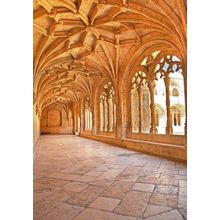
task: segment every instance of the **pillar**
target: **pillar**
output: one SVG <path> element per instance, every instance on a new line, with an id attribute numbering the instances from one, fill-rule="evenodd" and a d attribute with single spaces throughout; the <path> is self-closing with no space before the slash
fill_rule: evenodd
<path id="1" fill-rule="evenodd" d="M 74 112 L 75 122 L 74 127 L 75 125 L 75 132 L 79 132 L 78 127 L 78 109 L 76 104 L 74 107 Z"/>
<path id="2" fill-rule="evenodd" d="M 103 131 L 105 131 L 106 123 L 107 123 L 106 120 L 106 107 L 105 102 L 107 101 L 103 100 L 103 117 L 102 115 L 103 119 Z"/>
<path id="3" fill-rule="evenodd" d="M 113 110 L 113 132 L 115 132 L 116 126 L 115 120 L 116 114 L 116 107 L 114 101 L 115 100 L 112 100 Z"/>
<path id="4" fill-rule="evenodd" d="M 141 133 L 142 127 L 142 122 L 141 107 L 141 103 L 142 105 L 141 100 L 141 88 L 139 85 L 138 89 L 138 93 L 139 103 L 139 133 Z"/>
<path id="5" fill-rule="evenodd" d="M 74 106 L 76 105 L 72 104 L 74 105 L 71 105 L 71 109 L 72 121 L 72 134 L 75 134 L 75 119 L 74 116 L 75 118 L 74 113 L 75 115 Z"/>
<path id="6" fill-rule="evenodd" d="M 60 126 L 62 126 L 62 114 L 63 116 L 62 112 L 63 110 L 61 108 L 60 113 Z"/>
<path id="7" fill-rule="evenodd" d="M 155 110 L 154 95 L 154 91 L 155 85 L 154 80 L 153 82 L 149 82 L 148 85 L 150 93 L 150 101 L 151 117 L 151 124 L 150 133 L 153 134 L 157 133 L 157 130 L 155 122 Z"/>
<path id="8" fill-rule="evenodd" d="M 100 103 L 98 106 L 97 104 L 97 108 L 99 108 L 98 115 L 97 113 L 98 123 L 99 121 L 98 126 L 98 130 L 103 131 L 104 130 L 103 126 L 104 128 L 104 116 L 103 118 L 104 112 L 104 105 L 102 100 L 102 103 L 100 99 Z M 101 113 L 101 109 L 100 105 L 102 106 L 102 111 Z"/>
<path id="9" fill-rule="evenodd" d="M 122 128 L 123 130 L 122 125 L 122 118 L 121 103 L 120 105 L 121 101 L 120 100 L 122 99 L 119 99 L 123 97 L 120 97 L 118 90 L 115 90 L 115 97 L 116 113 L 116 123 L 115 127 L 116 133 L 116 138 L 118 139 L 122 139 L 122 131 L 123 133 Z"/>
<path id="10" fill-rule="evenodd" d="M 185 121 L 184 128 L 185 134 L 187 137 L 187 76 L 186 72 L 183 72 L 184 87 L 184 93 L 185 107 Z"/>
<path id="11" fill-rule="evenodd" d="M 166 93 L 166 102 L 167 118 L 166 133 L 167 134 L 172 134 L 172 121 L 170 107 L 170 88 L 169 90 L 170 82 L 170 78 L 168 74 L 166 74 L 164 79 L 165 83 Z"/>
<path id="12" fill-rule="evenodd" d="M 106 104 L 107 102 L 108 115 L 107 119 L 108 117 L 107 130 L 109 133 L 110 129 L 110 114 L 109 101 L 109 97 L 107 97 Z"/>
<path id="13" fill-rule="evenodd" d="M 92 132 L 91 130 L 92 134 L 92 135 L 96 135 L 96 130 L 95 117 L 96 117 L 95 114 L 95 108 L 94 103 L 91 103 L 91 108 L 90 108 L 92 116 Z M 96 122 L 97 124 L 99 120 L 97 120 Z"/>

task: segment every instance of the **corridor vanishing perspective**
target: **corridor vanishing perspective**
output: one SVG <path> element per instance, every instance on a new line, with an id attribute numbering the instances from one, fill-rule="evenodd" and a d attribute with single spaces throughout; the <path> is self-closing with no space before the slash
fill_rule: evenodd
<path id="1" fill-rule="evenodd" d="M 186 219 L 186 165 L 180 163 L 141 153 L 76 136 L 68 135 L 44 135 L 39 138 L 36 147 L 34 161 L 34 220 L 145 220 L 181 220 Z"/>
<path id="2" fill-rule="evenodd" d="M 34 0 L 33 9 L 34 56 L 33 69 L 33 107 L 34 129 L 34 144 L 41 134 L 76 134 L 80 136 L 113 144 L 168 158 L 187 161 L 187 69 L 186 18 L 187 4 L 186 0 L 134 0 Z"/>
<path id="3" fill-rule="evenodd" d="M 140 220 L 144 219 L 155 220 L 177 220 L 186 219 L 186 172 L 187 150 L 187 44 L 186 25 L 187 0 L 33 0 L 33 113 L 34 169 L 34 220 Z"/>

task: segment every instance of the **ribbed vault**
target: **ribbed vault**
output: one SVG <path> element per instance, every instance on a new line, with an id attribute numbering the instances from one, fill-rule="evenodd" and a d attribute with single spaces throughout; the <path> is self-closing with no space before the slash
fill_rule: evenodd
<path id="1" fill-rule="evenodd" d="M 61 103 L 68 109 L 76 102 L 80 100 L 85 94 L 90 97 L 94 94 L 98 81 L 108 79 L 112 81 L 117 91 L 120 79 L 124 77 L 126 67 L 135 57 L 136 52 L 147 45 L 160 51 L 166 50 L 174 52 L 186 63 L 186 1 L 184 0 L 34 0 L 34 21 L 33 25 L 34 29 L 34 103 L 39 114 L 47 107 Z"/>

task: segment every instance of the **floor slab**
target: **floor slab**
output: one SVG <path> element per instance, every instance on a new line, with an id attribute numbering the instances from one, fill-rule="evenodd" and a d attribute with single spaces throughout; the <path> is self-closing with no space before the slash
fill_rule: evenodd
<path id="1" fill-rule="evenodd" d="M 68 135 L 44 135 L 39 138 L 36 154 L 34 158 L 34 220 L 51 220 L 49 219 L 76 220 L 91 219 L 98 220 L 112 220 L 161 219 L 187 219 L 187 213 L 186 197 L 187 191 L 187 172 L 186 165 L 149 155 L 87 139 L 76 136 Z"/>

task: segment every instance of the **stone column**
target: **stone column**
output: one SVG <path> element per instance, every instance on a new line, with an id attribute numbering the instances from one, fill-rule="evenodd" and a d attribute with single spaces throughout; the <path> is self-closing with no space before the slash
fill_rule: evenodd
<path id="1" fill-rule="evenodd" d="M 74 113 L 75 115 L 74 110 L 74 105 L 72 105 L 71 108 L 72 122 L 72 134 L 75 134 L 75 124 Z"/>
<path id="2" fill-rule="evenodd" d="M 79 121 L 80 127 L 79 132 L 80 134 L 83 128 L 83 119 L 82 121 L 83 116 L 82 113 L 81 102 L 78 106 L 78 115 L 80 119 L 80 123 Z"/>
<path id="3" fill-rule="evenodd" d="M 79 132 L 78 127 L 78 110 L 77 105 L 75 105 L 74 109 L 75 123 L 74 127 L 75 125 L 75 131 Z"/>
<path id="4" fill-rule="evenodd" d="M 103 129 L 101 130 L 105 131 L 106 123 L 106 109 L 105 100 L 103 100 L 103 117 L 102 115 L 103 119 Z"/>
<path id="5" fill-rule="evenodd" d="M 122 139 L 122 113 L 121 106 L 120 102 L 121 104 L 121 99 L 119 98 L 121 98 L 118 93 L 117 91 L 117 95 L 115 93 L 115 97 L 117 96 L 117 98 L 115 98 L 116 111 L 116 126 L 115 124 L 116 130 L 116 138 L 120 140 Z"/>
<path id="6" fill-rule="evenodd" d="M 100 101 L 99 105 L 98 103 L 97 106 L 97 112 L 96 117 L 97 115 L 97 121 L 98 123 L 97 126 L 98 124 L 97 131 L 99 130 L 100 132 L 102 130 L 103 132 L 103 122 L 104 124 L 103 115 L 103 111 L 104 113 L 103 108 L 103 102 Z M 101 112 L 101 107 L 99 106 L 102 106 L 102 115 Z M 102 124 L 101 123 L 101 117 L 102 119 Z M 101 128 L 101 124 L 102 126 Z"/>
<path id="7" fill-rule="evenodd" d="M 63 112 L 62 114 L 63 109 L 61 109 L 60 112 L 60 126 L 62 126 L 62 118 Z"/>
<path id="8" fill-rule="evenodd" d="M 166 93 L 166 102 L 167 118 L 166 133 L 167 134 L 172 134 L 172 121 L 170 107 L 170 88 L 169 90 L 170 83 L 170 79 L 169 74 L 166 74 L 164 79 L 165 83 Z"/>
<path id="9" fill-rule="evenodd" d="M 120 129 L 117 129 L 117 138 L 123 139 L 121 138 L 126 138 L 130 132 L 131 127 L 129 123 L 130 123 L 129 120 L 131 120 L 131 112 L 130 114 L 131 109 L 130 104 L 128 108 L 128 99 L 130 99 L 130 97 L 129 93 L 126 92 L 128 91 L 119 92 L 118 90 L 119 101 L 117 102 L 115 102 L 116 114 L 116 124 L 120 124 Z M 118 113 L 118 117 L 117 115 Z"/>
<path id="10" fill-rule="evenodd" d="M 73 114 L 72 117 L 72 134 L 75 134 L 75 130 L 74 126 L 75 122 Z"/>
<path id="11" fill-rule="evenodd" d="M 114 100 L 112 100 L 113 116 L 113 127 L 112 125 L 113 128 L 113 132 L 115 132 L 115 115 L 116 117 L 115 112 L 115 107 Z"/>
<path id="12" fill-rule="evenodd" d="M 185 107 L 185 120 L 184 129 L 186 137 L 187 135 L 187 76 L 186 72 L 182 73 L 184 74 L 183 77 L 184 83 L 183 81 L 184 85 L 184 93 Z"/>
<path id="13" fill-rule="evenodd" d="M 151 117 L 151 124 L 150 133 L 153 134 L 157 133 L 157 129 L 155 123 L 155 110 L 154 95 L 154 91 L 155 85 L 154 81 L 152 82 L 149 81 L 148 85 L 150 93 L 150 101 Z"/>
<path id="14" fill-rule="evenodd" d="M 90 127 L 90 109 L 88 108 L 86 112 L 86 119 L 85 126 L 87 129 L 88 131 Z"/>
<path id="15" fill-rule="evenodd" d="M 97 124 L 98 126 L 99 119 L 96 119 L 97 115 L 97 106 L 95 106 L 94 100 L 91 104 L 91 108 L 92 118 L 92 135 L 96 135 L 97 131 Z"/>
<path id="16" fill-rule="evenodd" d="M 142 105 L 141 100 L 141 87 L 139 86 L 137 90 L 138 90 L 138 94 L 139 104 L 139 133 L 141 133 L 142 124 L 141 121 L 142 123 L 141 109 L 141 103 Z"/>
<path id="17" fill-rule="evenodd" d="M 107 102 L 105 103 L 107 103 L 108 117 L 107 130 L 109 133 L 110 127 L 110 113 L 109 102 L 109 98 L 107 98 Z"/>
<path id="18" fill-rule="evenodd" d="M 85 116 L 84 105 L 84 101 L 82 101 L 80 105 L 80 115 L 81 115 L 80 119 L 81 123 L 80 121 L 81 127 L 80 125 L 81 131 L 85 130 Z"/>
<path id="19" fill-rule="evenodd" d="M 84 104 L 82 109 L 83 115 L 83 120 L 84 118 L 83 123 L 84 121 L 83 126 L 83 130 L 86 130 L 87 126 L 88 126 L 87 121 L 87 117 L 88 117 L 87 113 L 87 109 L 85 109 L 85 105 Z"/>

